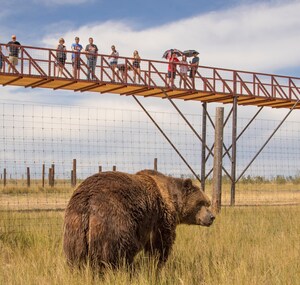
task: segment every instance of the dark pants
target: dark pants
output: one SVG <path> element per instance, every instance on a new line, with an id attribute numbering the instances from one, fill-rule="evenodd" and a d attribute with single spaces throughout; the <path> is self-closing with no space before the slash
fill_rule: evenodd
<path id="1" fill-rule="evenodd" d="M 95 72 L 96 64 L 97 59 L 95 58 L 90 58 L 87 60 L 87 64 L 89 68 L 88 69 L 87 79 L 89 80 L 91 76 L 91 72 L 93 74 L 92 77 L 92 79 L 96 78 L 94 76 Z"/>

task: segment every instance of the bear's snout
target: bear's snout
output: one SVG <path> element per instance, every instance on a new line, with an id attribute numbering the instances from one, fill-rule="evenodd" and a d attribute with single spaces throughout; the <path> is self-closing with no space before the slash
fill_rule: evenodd
<path id="1" fill-rule="evenodd" d="M 197 224 L 199 224 L 203 226 L 208 226 L 212 225 L 213 221 L 215 220 L 215 216 L 213 214 L 208 208 L 204 207 L 202 207 L 200 211 L 199 211 L 196 219 L 198 220 Z"/>
<path id="2" fill-rule="evenodd" d="M 209 222 L 210 224 L 208 225 L 211 225 L 215 219 L 215 217 L 211 212 L 209 216 L 210 221 Z"/>

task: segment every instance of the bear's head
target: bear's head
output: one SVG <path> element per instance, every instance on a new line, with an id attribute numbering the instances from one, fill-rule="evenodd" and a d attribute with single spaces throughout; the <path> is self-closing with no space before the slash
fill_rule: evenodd
<path id="1" fill-rule="evenodd" d="M 166 191 L 170 198 L 170 202 L 174 207 L 174 209 L 177 213 L 177 219 L 178 223 L 188 224 L 193 225 L 210 226 L 214 221 L 215 217 L 209 209 L 210 205 L 210 201 L 206 194 L 197 186 L 193 184 L 192 180 L 190 179 L 172 178 L 174 177 L 166 176 L 158 171 L 152 170 L 142 170 L 136 174 L 142 175 L 146 175 L 150 176 L 155 180 L 158 187 L 162 192 Z"/>
<path id="2" fill-rule="evenodd" d="M 198 187 L 194 185 L 191 179 L 180 179 L 181 189 L 181 197 L 180 202 L 178 201 L 177 209 L 179 216 L 179 222 L 181 223 L 194 225 L 209 226 L 213 223 L 215 217 L 209 209 L 210 205 L 210 201 L 206 194 Z"/>

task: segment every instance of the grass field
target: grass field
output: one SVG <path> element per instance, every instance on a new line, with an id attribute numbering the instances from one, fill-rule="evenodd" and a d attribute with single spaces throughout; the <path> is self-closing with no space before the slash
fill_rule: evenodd
<path id="1" fill-rule="evenodd" d="M 266 207 L 225 207 L 217 218 L 213 226 L 209 228 L 190 226 L 179 226 L 177 232 L 177 239 L 172 253 L 160 276 L 156 276 L 153 264 L 154 260 L 150 261 L 141 254 L 136 258 L 135 264 L 136 272 L 131 276 L 124 268 L 116 272 L 109 271 L 101 278 L 94 278 L 88 269 L 81 271 L 70 271 L 66 264 L 62 249 L 62 231 L 63 211 L 20 212 L 4 211 L 0 212 L 0 284 L 111 284 L 115 285 L 134 284 L 185 284 L 189 285 L 200 284 L 226 285 L 230 284 L 249 285 L 257 284 L 262 285 L 298 285 L 300 278 L 300 206 L 289 206 L 279 207 L 270 206 Z"/>
<path id="2" fill-rule="evenodd" d="M 44 188 L 40 186 L 40 181 L 38 181 L 29 188 L 24 185 L 17 185 L 9 184 L 5 187 L 0 184 L 0 210 L 64 210 L 69 199 L 74 189 L 64 181 L 58 182 L 55 187 L 46 187 Z M 236 186 L 236 205 L 250 206 L 257 205 L 300 205 L 300 183 L 286 183 L 282 184 L 274 183 L 262 183 L 256 184 L 246 183 L 238 183 Z M 230 205 L 230 183 L 223 183 L 222 188 L 222 205 Z M 208 183 L 206 187 L 206 191 L 211 198 L 212 183 Z"/>

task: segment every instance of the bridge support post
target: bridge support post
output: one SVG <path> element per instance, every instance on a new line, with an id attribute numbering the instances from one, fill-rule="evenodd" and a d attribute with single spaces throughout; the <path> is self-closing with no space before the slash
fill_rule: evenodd
<path id="1" fill-rule="evenodd" d="M 206 169 L 206 147 L 206 141 L 207 123 L 207 104 L 205 101 L 202 105 L 202 142 L 201 161 L 201 187 L 203 191 L 205 191 Z"/>
<path id="2" fill-rule="evenodd" d="M 237 96 L 234 96 L 233 101 L 232 123 L 232 145 L 231 164 L 231 192 L 230 205 L 233 206 L 235 205 L 235 200 L 236 180 L 236 152 L 237 128 Z"/>

